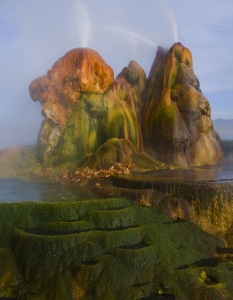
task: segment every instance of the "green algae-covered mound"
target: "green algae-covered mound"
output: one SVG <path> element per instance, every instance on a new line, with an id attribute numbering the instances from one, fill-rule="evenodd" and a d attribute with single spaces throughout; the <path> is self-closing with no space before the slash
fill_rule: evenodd
<path id="1" fill-rule="evenodd" d="M 95 199 L 69 203 L 52 203 L 48 204 L 32 202 L 18 203 L 2 203 L 0 211 L 0 258 L 1 262 L 0 277 L 0 297 L 23 300 L 55 300 L 77 299 L 81 300 L 154 299 L 231 299 L 233 291 L 232 283 L 233 261 L 229 258 L 225 260 L 224 246 L 221 240 L 204 232 L 197 226 L 188 222 L 175 221 L 169 217 L 150 208 L 136 205 L 123 198 Z"/>

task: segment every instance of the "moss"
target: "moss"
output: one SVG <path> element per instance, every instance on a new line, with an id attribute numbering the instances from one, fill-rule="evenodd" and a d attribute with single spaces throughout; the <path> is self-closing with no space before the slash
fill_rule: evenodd
<path id="1" fill-rule="evenodd" d="M 158 295 L 162 290 L 164 295 L 172 295 L 178 299 L 182 295 L 181 299 L 196 299 L 200 288 L 206 300 L 211 293 L 213 299 L 222 299 L 231 292 L 231 271 L 224 260 L 213 267 L 204 267 L 194 263 L 204 259 L 208 261 L 216 247 L 222 247 L 223 243 L 219 239 L 204 232 L 197 226 L 187 222 L 175 222 L 169 217 L 150 208 L 138 206 L 123 198 L 97 199 L 66 203 L 23 203 L 1 204 L 0 214 L 1 230 L 1 245 L 3 249 L 0 253 L 1 260 L 5 259 L 5 253 L 10 256 L 8 268 L 11 282 L 16 284 L 7 295 L 20 299 L 56 299 L 115 300 L 119 299 L 136 300 L 153 294 Z M 209 280 L 214 277 L 219 282 L 225 282 L 225 285 L 210 285 Z M 206 280 L 200 280 L 201 272 L 207 272 Z M 10 284 L 1 291 L 0 298 L 5 295 Z M 17 274 L 21 278 L 20 285 L 13 274 Z"/>
<path id="2" fill-rule="evenodd" d="M 15 289 L 18 283 L 23 279 L 19 272 L 18 272 L 15 260 L 12 252 L 4 248 L 0 248 L 0 259 L 1 263 L 0 274 L 0 293 L 1 297 L 5 297 L 7 299 L 13 297 L 15 292 Z"/>
<path id="3" fill-rule="evenodd" d="M 173 105 L 172 104 L 168 106 L 164 104 L 161 104 L 158 108 L 158 109 L 155 115 L 155 122 L 156 126 L 160 126 L 162 130 L 163 130 L 165 126 L 169 126 L 169 127 L 173 125 L 173 123 L 175 116 L 175 110 Z"/>

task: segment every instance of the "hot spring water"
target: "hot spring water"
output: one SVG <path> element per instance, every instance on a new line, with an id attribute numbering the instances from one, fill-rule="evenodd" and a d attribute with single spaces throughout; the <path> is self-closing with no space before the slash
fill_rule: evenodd
<path id="1" fill-rule="evenodd" d="M 38 179 L 29 181 L 17 179 L 6 179 L 0 178 L 0 202 L 15 202 L 30 201 L 53 202 L 68 202 L 85 200 L 94 198 L 98 198 L 93 193 L 82 187 L 74 183 L 46 182 Z M 141 177 L 144 179 L 149 178 L 153 178 L 157 181 L 217 181 L 224 181 L 228 182 L 233 180 L 233 161 L 225 161 L 217 165 L 186 169 L 184 170 L 156 170 L 144 173 L 134 175 L 130 175 L 133 179 L 136 175 L 137 179 Z"/>
<path id="2" fill-rule="evenodd" d="M 94 198 L 98 198 L 91 193 L 91 192 L 86 190 L 86 189 L 71 183 L 61 184 L 63 183 L 57 183 L 47 182 L 39 180 L 30 180 L 10 179 L 0 178 L 0 203 L 7 202 L 37 201 L 48 202 L 67 202 L 83 200 Z"/>

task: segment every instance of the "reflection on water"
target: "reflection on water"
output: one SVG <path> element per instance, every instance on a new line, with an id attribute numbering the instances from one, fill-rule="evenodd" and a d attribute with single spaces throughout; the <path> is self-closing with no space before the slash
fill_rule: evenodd
<path id="1" fill-rule="evenodd" d="M 148 180 L 155 179 L 155 180 L 184 181 L 233 181 L 233 161 L 224 161 L 217 165 L 197 167 L 196 168 L 169 170 L 154 170 L 143 174 L 143 177 L 144 180 L 148 178 Z M 139 178 L 142 174 L 138 174 L 132 177 Z"/>
<path id="2" fill-rule="evenodd" d="M 95 197 L 91 192 L 85 189 L 74 184 L 69 184 L 53 183 L 36 180 L 26 181 L 18 179 L 0 179 L 0 202 L 14 202 L 31 201 L 54 202 L 64 202 L 89 199 Z"/>

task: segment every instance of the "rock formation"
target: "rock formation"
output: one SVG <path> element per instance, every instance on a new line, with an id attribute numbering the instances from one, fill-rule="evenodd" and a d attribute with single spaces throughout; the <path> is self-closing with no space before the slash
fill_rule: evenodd
<path id="1" fill-rule="evenodd" d="M 46 75 L 33 81 L 30 86 L 30 94 L 33 100 L 40 101 L 42 108 L 42 113 L 45 117 L 40 131 L 37 144 L 39 160 L 44 163 L 54 165 L 66 162 L 72 162 L 79 159 L 85 155 L 96 151 L 98 147 L 111 138 L 126 138 L 132 141 L 136 148 L 140 147 L 139 128 L 136 114 L 137 108 L 131 100 L 130 94 L 133 90 L 128 82 L 122 78 L 114 81 L 112 69 L 105 62 L 94 50 L 78 48 L 70 51 L 56 62 Z M 128 81 L 134 81 L 130 78 L 135 76 L 135 81 L 141 82 L 138 77 L 136 64 L 132 63 L 127 74 Z M 135 90 L 135 98 L 140 99 L 140 95 Z M 119 85 L 121 86 L 121 91 L 126 90 L 122 93 L 118 93 Z"/>
<path id="2" fill-rule="evenodd" d="M 145 150 L 150 152 L 153 156 L 162 161 L 189 166 L 196 166 L 213 164 L 218 163 L 221 159 L 223 154 L 221 149 L 219 136 L 214 130 L 211 118 L 211 111 L 209 103 L 202 93 L 199 82 L 194 72 L 191 52 L 180 43 L 175 43 L 167 53 L 163 49 L 159 48 L 156 58 L 152 66 L 145 91 L 143 100 L 144 106 L 142 120 L 142 133 Z"/>
<path id="3" fill-rule="evenodd" d="M 151 165 L 145 164 L 144 169 L 153 168 L 154 160 L 186 166 L 194 166 L 218 163 L 223 157 L 218 135 L 214 130 L 210 116 L 210 106 L 200 89 L 199 83 L 192 69 L 192 57 L 189 50 L 177 43 L 167 52 L 160 47 L 147 80 L 144 70 L 134 61 L 130 62 L 115 79 L 111 69 L 95 50 L 79 48 L 70 51 L 57 61 L 45 76 L 35 79 L 30 86 L 30 94 L 33 100 L 41 102 L 44 119 L 38 138 L 37 149 L 40 162 L 50 166 L 75 163 L 79 166 L 88 161 L 85 157 L 92 157 L 92 164 L 95 168 L 94 157 L 98 157 L 97 165 L 104 167 L 107 161 L 122 162 L 118 151 L 110 151 L 116 147 L 125 147 L 133 153 L 138 152 L 139 156 L 144 156 L 143 161 L 146 155 L 137 151 L 144 151 L 151 156 Z M 95 152 L 103 153 L 100 159 Z M 102 148 L 106 149 L 106 142 L 108 150 L 105 154 Z"/>

